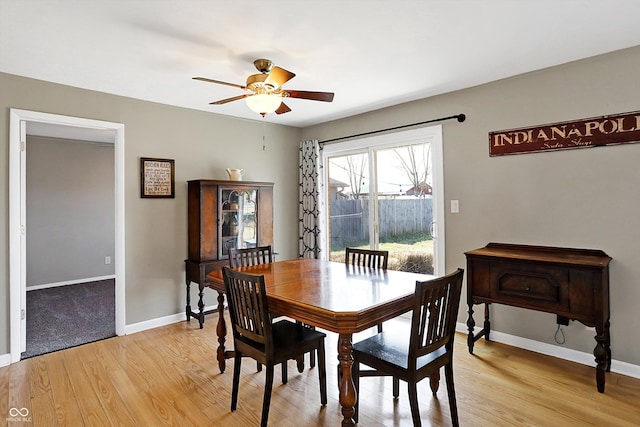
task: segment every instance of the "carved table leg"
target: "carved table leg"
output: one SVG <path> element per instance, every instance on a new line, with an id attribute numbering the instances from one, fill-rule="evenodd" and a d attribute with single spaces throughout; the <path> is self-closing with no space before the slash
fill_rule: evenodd
<path id="1" fill-rule="evenodd" d="M 339 384 L 339 401 L 342 408 L 342 413 L 344 418 L 342 422 L 342 427 L 350 427 L 355 425 L 353 418 L 355 411 L 355 404 L 357 398 L 353 381 L 352 376 L 353 355 L 352 354 L 352 334 L 339 334 L 338 347 L 338 358 L 342 373 Z"/>
<path id="2" fill-rule="evenodd" d="M 224 317 L 224 294 L 218 291 L 218 298 L 217 296 L 218 306 L 218 324 L 216 330 L 218 337 L 219 346 L 217 350 L 217 358 L 219 366 L 221 373 L 224 373 L 226 366 L 226 360 L 225 343 L 226 335 L 227 331 L 226 324 Z"/>
<path id="3" fill-rule="evenodd" d="M 607 319 L 604 323 L 596 322 L 596 337 L 595 335 L 596 345 L 593 352 L 596 362 L 596 378 L 597 388 L 600 393 L 604 393 L 605 385 L 605 372 L 610 370 L 610 360 L 611 362 L 609 327 L 609 320 Z"/>

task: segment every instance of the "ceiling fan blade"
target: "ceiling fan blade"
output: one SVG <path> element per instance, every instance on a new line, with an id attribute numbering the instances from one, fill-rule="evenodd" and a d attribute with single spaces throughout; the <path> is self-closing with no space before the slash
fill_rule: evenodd
<path id="1" fill-rule="evenodd" d="M 295 77 L 295 74 L 276 66 L 270 71 L 270 72 L 264 82 L 266 84 L 270 84 L 276 87 L 281 87 L 285 83 L 294 77 Z"/>
<path id="2" fill-rule="evenodd" d="M 243 89 L 247 89 L 246 86 L 226 82 L 217 80 L 210 79 L 202 77 L 193 77 L 194 80 L 198 80 L 206 82 L 215 83 L 219 84 L 226 85 Z"/>
<path id="3" fill-rule="evenodd" d="M 283 102 L 282 102 L 280 106 L 275 112 L 275 113 L 279 115 L 280 114 L 286 113 L 292 110 Z"/>
<path id="4" fill-rule="evenodd" d="M 332 102 L 334 97 L 334 93 L 330 92 L 322 92 L 306 91 L 290 90 L 282 91 L 287 97 L 303 99 L 321 101 L 328 102 Z"/>
<path id="5" fill-rule="evenodd" d="M 212 102 L 211 101 L 210 105 L 220 105 L 224 104 L 238 100 L 245 98 L 249 96 L 251 96 L 254 94 L 244 94 L 239 96 L 238 96 L 221 100 Z"/>

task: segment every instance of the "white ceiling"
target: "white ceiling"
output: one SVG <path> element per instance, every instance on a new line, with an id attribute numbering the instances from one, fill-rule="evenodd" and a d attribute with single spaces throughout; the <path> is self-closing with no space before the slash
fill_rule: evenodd
<path id="1" fill-rule="evenodd" d="M 273 0 L 269 1 L 157 0 L 0 0 L 0 71 L 123 96 L 238 117 L 263 120 L 241 101 L 213 107 L 209 102 L 242 94 L 241 89 L 192 80 L 196 75 L 239 84 L 256 71 L 251 61 L 266 57 L 279 66 L 298 74 L 284 86 L 289 89 L 336 92 L 332 103 L 293 99 L 285 101 L 293 111 L 282 115 L 268 114 L 264 121 L 302 127 L 455 90 L 615 50 L 640 45 L 639 0 L 397 0 Z"/>

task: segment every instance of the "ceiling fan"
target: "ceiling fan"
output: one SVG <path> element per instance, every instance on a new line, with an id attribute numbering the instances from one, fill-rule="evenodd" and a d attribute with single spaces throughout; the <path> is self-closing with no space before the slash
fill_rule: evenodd
<path id="1" fill-rule="evenodd" d="M 294 73 L 273 65 L 272 61 L 267 59 L 257 59 L 252 63 L 260 73 L 250 75 L 246 81 L 246 85 L 242 85 L 200 77 L 194 77 L 192 79 L 236 87 L 249 92 L 242 95 L 211 102 L 212 105 L 221 105 L 237 100 L 244 99 L 252 110 L 264 116 L 269 113 L 283 114 L 292 110 L 283 102 L 283 98 L 295 98 L 328 102 L 332 102 L 335 93 L 329 92 L 322 92 L 291 90 L 281 88 L 285 83 L 295 77 Z"/>

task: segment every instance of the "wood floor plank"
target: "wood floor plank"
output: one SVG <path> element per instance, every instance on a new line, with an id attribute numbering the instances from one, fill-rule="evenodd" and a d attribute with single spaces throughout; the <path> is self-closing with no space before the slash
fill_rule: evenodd
<path id="1" fill-rule="evenodd" d="M 68 368 L 69 379 L 78 403 L 83 420 L 85 426 L 110 426 L 110 420 L 99 401 L 100 397 L 92 385 L 92 379 L 90 375 L 84 368 L 81 353 L 81 347 L 70 348 L 62 351 L 64 358 L 65 364 Z"/>
<path id="2" fill-rule="evenodd" d="M 57 420 L 59 425 L 64 426 L 83 425 L 82 417 L 73 388 L 70 381 L 68 370 L 64 362 L 64 358 L 62 352 L 55 352 L 46 355 L 43 359 L 45 361 L 55 405 L 55 411 Z"/>
<path id="3" fill-rule="evenodd" d="M 8 408 L 10 412 L 12 408 L 22 411 L 28 411 L 27 418 L 33 418 L 34 408 L 31 401 L 31 396 L 29 374 L 29 366 L 32 362 L 28 360 L 18 362 L 1 369 L 7 369 L 8 373 L 7 377 L 8 383 Z M 16 419 L 14 418 L 22 419 L 22 417 L 13 416 L 7 411 L 7 418 Z M 26 424 L 32 424 L 31 422 Z"/>
<path id="4" fill-rule="evenodd" d="M 0 411 L 7 413 L 10 408 L 27 408 L 33 420 L 20 426 L 147 426 L 243 426 L 259 425 L 265 373 L 256 371 L 255 363 L 248 358 L 243 362 L 237 411 L 230 412 L 231 379 L 234 360 L 228 360 L 226 373 L 220 374 L 215 357 L 218 342 L 215 333 L 215 316 L 208 316 L 204 329 L 199 329 L 197 322 L 182 322 L 126 336 L 114 338 L 22 361 L 0 369 Z M 606 373 L 606 393 L 597 393 L 594 368 L 484 340 L 477 341 L 473 356 L 466 350 L 466 336 L 458 334 L 455 341 L 454 373 L 460 423 L 465 426 L 494 427 L 531 426 L 636 426 L 640 417 L 640 380 L 613 373 Z M 328 332 L 326 345 L 328 405 L 320 406 L 317 369 L 308 369 L 308 358 L 304 372 L 298 373 L 294 361 L 289 362 L 289 383 L 281 385 L 280 368 L 276 367 L 269 425 L 281 427 L 318 426 L 338 426 L 342 418 L 338 398 L 336 374 L 337 336 Z M 403 427 L 412 425 L 406 386 L 401 384 L 399 399 L 393 399 L 391 378 L 362 378 L 361 383 L 360 425 L 371 427 Z M 426 380 L 418 386 L 422 425 L 451 426 L 446 386 L 443 378 L 437 396 L 432 396 Z"/>

